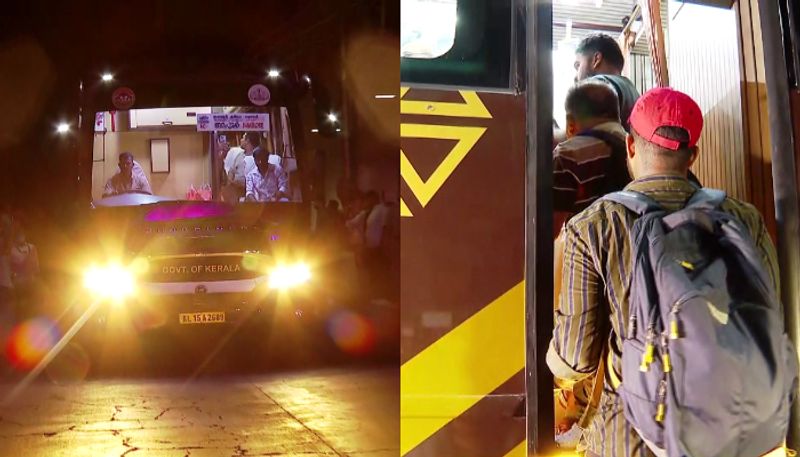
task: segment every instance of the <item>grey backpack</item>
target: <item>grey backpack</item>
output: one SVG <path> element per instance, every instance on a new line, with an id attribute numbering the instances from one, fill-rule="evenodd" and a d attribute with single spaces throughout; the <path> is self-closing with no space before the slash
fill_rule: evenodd
<path id="1" fill-rule="evenodd" d="M 625 408 L 625 416 L 654 452 L 671 457 L 760 456 L 782 445 L 787 432 L 790 407 L 798 381 L 797 355 L 785 332 L 782 306 L 755 244 L 743 223 L 718 208 L 725 199 L 725 192 L 701 188 L 692 196 L 684 209 L 669 214 L 645 194 L 625 190 L 607 195 L 602 199 L 620 204 L 639 215 L 631 230 L 632 280 L 630 289 L 629 316 L 623 334 L 621 383 L 617 389 Z"/>

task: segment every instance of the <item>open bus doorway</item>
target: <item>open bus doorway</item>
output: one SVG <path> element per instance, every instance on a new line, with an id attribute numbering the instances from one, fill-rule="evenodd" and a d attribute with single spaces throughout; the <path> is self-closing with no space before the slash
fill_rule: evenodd
<path id="1" fill-rule="evenodd" d="M 594 9 L 565 2 L 557 2 L 553 4 L 554 79 L 554 115 L 558 118 L 559 80 L 566 71 L 567 57 L 558 55 L 562 46 L 568 46 L 576 23 L 581 30 L 578 34 L 605 33 L 616 38 L 626 55 L 626 67 L 622 73 L 633 81 L 640 93 L 659 85 L 672 87 L 688 94 L 697 101 L 703 112 L 705 124 L 699 144 L 700 158 L 692 170 L 705 186 L 725 190 L 729 196 L 754 204 L 763 216 L 774 242 L 780 249 L 779 228 L 777 217 L 777 201 L 773 196 L 773 164 L 769 129 L 764 129 L 768 114 L 763 98 L 766 94 L 764 69 L 771 66 L 764 54 L 758 5 L 749 2 L 727 3 L 723 5 L 718 2 L 624 2 L 630 12 L 614 25 L 614 12 L 623 2 L 603 1 L 596 3 Z M 556 421 L 563 421 L 568 402 L 556 390 Z M 559 434 L 557 441 L 569 448 L 577 443 L 578 430 L 573 429 L 573 433 Z M 650 25 L 657 23 L 649 17 L 656 11 L 660 13 L 660 31 L 653 34 Z M 790 311 L 786 326 L 791 334 L 793 325 Z"/>

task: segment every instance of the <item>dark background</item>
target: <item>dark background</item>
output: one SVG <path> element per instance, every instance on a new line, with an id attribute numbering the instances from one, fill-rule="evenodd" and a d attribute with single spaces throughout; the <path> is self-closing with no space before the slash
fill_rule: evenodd
<path id="1" fill-rule="evenodd" d="M 0 202 L 28 210 L 30 217 L 43 212 L 49 218 L 68 218 L 77 197 L 74 150 L 55 134 L 55 124 L 64 119 L 77 119 L 80 78 L 110 70 L 119 78 L 121 64 L 142 73 L 153 62 L 169 62 L 186 74 L 236 71 L 256 74 L 274 66 L 313 75 L 314 94 L 321 117 L 330 108 L 341 110 L 343 103 L 359 106 L 359 73 L 366 69 L 367 62 L 352 62 L 353 57 L 345 54 L 343 48 L 362 36 L 366 42 L 399 41 L 399 1 L 371 0 L 193 2 L 152 0 L 131 2 L 77 2 L 27 1 L 3 2 L 0 13 L 0 107 Z M 351 154 L 368 162 L 379 151 L 397 153 L 391 142 L 367 126 L 376 113 L 352 108 L 347 119 Z M 398 68 L 372 69 L 369 83 L 395 94 L 399 85 Z M 348 73 L 346 59 L 357 68 Z"/>

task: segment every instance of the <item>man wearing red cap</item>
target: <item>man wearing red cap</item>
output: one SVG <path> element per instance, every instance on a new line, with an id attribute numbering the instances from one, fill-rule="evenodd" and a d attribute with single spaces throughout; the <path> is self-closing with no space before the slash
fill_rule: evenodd
<path id="1" fill-rule="evenodd" d="M 618 377 L 621 370 L 621 332 L 628 317 L 630 287 L 632 274 L 630 231 L 637 216 L 618 203 L 600 200 L 572 218 L 565 227 L 563 280 L 560 292 L 561 299 L 555 311 L 554 333 L 547 355 L 548 366 L 556 377 L 577 382 L 594 376 L 604 353 L 608 355 L 609 368 Z M 668 211 L 681 210 L 698 187 L 687 179 L 688 170 L 698 155 L 697 143 L 703 127 L 702 111 L 688 95 L 668 88 L 658 88 L 645 93 L 635 104 L 630 119 L 631 131 L 627 138 L 627 164 L 633 180 L 625 189 L 646 194 Z M 625 418 L 622 403 L 611 384 L 606 381 L 597 412 L 583 432 L 580 449 L 585 450 L 587 456 L 643 456 L 652 454 Z M 728 197 L 719 208 L 743 222 L 749 232 L 778 291 L 778 268 L 775 250 L 760 214 L 752 205 Z"/>

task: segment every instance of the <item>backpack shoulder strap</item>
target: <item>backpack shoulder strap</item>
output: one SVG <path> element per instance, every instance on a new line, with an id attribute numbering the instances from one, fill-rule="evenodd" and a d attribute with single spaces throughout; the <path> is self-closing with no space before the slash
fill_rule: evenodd
<path id="1" fill-rule="evenodd" d="M 718 209 L 727 197 L 726 193 L 721 190 L 706 188 L 701 188 L 692 195 L 686 205 L 686 208 L 712 210 Z"/>
<path id="2" fill-rule="evenodd" d="M 663 221 L 670 231 L 685 223 L 690 222 L 703 228 L 708 232 L 713 233 L 715 229 L 715 224 L 714 219 L 705 211 L 710 211 L 717 210 L 727 197 L 725 191 L 707 188 L 700 188 L 692 195 L 683 209 L 675 212 L 665 217 Z"/>
<path id="3" fill-rule="evenodd" d="M 620 204 L 624 206 L 631 211 L 641 216 L 650 212 L 662 210 L 662 208 L 656 201 L 645 195 L 639 192 L 628 190 L 622 190 L 624 191 L 613 192 L 602 197 L 601 200 L 608 201 Z"/>

